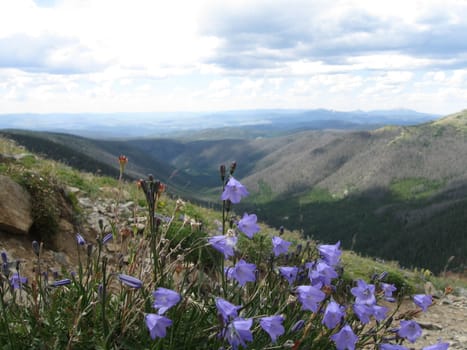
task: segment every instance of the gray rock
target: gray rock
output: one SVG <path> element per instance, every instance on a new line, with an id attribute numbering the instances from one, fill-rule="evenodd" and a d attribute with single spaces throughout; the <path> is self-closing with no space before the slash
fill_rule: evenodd
<path id="1" fill-rule="evenodd" d="M 8 177 L 0 175 L 0 230 L 17 234 L 27 234 L 33 222 L 31 207 L 31 198 L 29 194 L 25 189 Z"/>

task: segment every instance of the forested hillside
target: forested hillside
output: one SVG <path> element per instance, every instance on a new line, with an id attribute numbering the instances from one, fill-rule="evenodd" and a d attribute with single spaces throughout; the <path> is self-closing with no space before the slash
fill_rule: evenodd
<path id="1" fill-rule="evenodd" d="M 216 202 L 219 185 L 218 165 L 235 160 L 241 165 L 235 176 L 248 186 L 252 195 L 244 202 L 239 210 L 257 210 L 265 221 L 273 225 L 303 230 L 304 234 L 322 239 L 341 240 L 346 248 L 387 259 L 396 259 L 406 266 L 427 266 L 437 271 L 443 270 L 451 255 L 450 267 L 462 268 L 466 265 L 467 243 L 465 227 L 467 220 L 467 110 L 431 122 L 414 126 L 391 126 L 369 131 L 301 131 L 276 137 L 236 139 L 205 139 L 201 140 L 169 139 L 93 140 L 64 134 L 36 133 L 20 131 L 2 132 L 30 149 L 84 170 L 93 172 L 114 173 L 118 165 L 114 158 L 122 153 L 129 157 L 128 176 L 136 179 L 150 173 L 168 184 L 171 192 L 207 204 Z"/>

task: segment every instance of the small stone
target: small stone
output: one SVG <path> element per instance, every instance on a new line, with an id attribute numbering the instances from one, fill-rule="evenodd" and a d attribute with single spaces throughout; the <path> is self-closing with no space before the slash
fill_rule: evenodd
<path id="1" fill-rule="evenodd" d="M 106 246 L 107 251 L 112 252 L 112 253 L 118 251 L 120 246 L 119 244 L 113 243 L 108 243 L 104 246 Z"/>
<path id="2" fill-rule="evenodd" d="M 61 252 L 53 252 L 53 257 L 56 262 L 63 266 L 65 266 L 69 265 L 68 257 L 63 253 Z"/>
<path id="3" fill-rule="evenodd" d="M 442 326 L 439 325 L 434 323 L 422 322 L 418 322 L 421 328 L 429 330 L 441 330 L 443 329 Z"/>
<path id="4" fill-rule="evenodd" d="M 82 197 L 78 198 L 78 201 L 81 206 L 88 208 L 92 208 L 93 206 L 93 205 L 90 199 L 86 197 Z"/>

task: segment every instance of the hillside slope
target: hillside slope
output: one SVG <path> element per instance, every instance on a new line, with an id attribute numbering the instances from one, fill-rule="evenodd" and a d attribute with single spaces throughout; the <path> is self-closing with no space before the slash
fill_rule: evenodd
<path id="1" fill-rule="evenodd" d="M 467 242 L 465 227 L 467 220 L 467 110 L 428 123 L 412 126 L 392 126 L 370 131 L 345 132 L 341 131 L 303 131 L 278 137 L 216 140 L 137 139 L 116 141 L 92 140 L 66 135 L 12 132 L 4 134 L 33 149 L 42 139 L 74 152 L 73 157 L 62 157 L 69 165 L 73 159 L 85 159 L 82 164 L 93 165 L 86 156 L 115 170 L 119 167 L 116 158 L 120 153 L 129 156 L 128 173 L 134 177 L 143 177 L 150 172 L 167 183 L 172 191 L 187 198 L 216 202 L 219 187 L 218 166 L 236 160 L 239 165 L 236 175 L 250 190 L 251 196 L 238 210 L 257 211 L 265 221 L 277 227 L 283 225 L 291 229 L 301 229 L 307 235 L 326 240 L 341 240 L 344 246 L 366 254 L 400 261 L 407 266 L 427 266 L 436 271 L 442 270 L 451 256 L 450 265 L 462 270 L 466 264 Z M 41 149 L 41 154 L 53 153 L 49 144 Z"/>

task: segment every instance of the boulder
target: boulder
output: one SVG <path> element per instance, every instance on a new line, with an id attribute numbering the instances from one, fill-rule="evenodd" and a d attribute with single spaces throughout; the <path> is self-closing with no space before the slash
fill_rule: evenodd
<path id="1" fill-rule="evenodd" d="M 0 230 L 5 232 L 17 234 L 27 234 L 33 222 L 31 207 L 31 198 L 28 192 L 22 187 L 7 176 L 0 175 Z"/>

